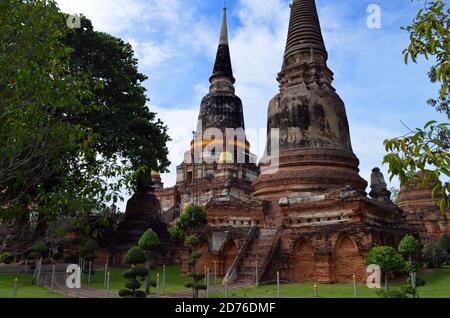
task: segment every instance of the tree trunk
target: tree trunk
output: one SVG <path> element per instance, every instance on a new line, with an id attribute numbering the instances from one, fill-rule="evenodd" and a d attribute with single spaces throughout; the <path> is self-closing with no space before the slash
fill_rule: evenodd
<path id="1" fill-rule="evenodd" d="M 385 273 L 385 291 L 388 291 L 389 289 L 389 273 Z"/>

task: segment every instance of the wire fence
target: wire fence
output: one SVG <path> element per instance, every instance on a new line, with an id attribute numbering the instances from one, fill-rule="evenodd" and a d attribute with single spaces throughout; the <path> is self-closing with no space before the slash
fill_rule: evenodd
<path id="1" fill-rule="evenodd" d="M 0 282 L 0 298 L 56 298 L 60 297 L 91 298 L 113 298 L 118 297 L 117 293 L 111 290 L 111 278 L 110 273 L 111 269 L 106 263 L 104 267 L 94 267 L 90 264 L 81 264 L 81 276 L 82 288 L 68 288 L 67 280 L 68 276 L 66 268 L 67 264 L 60 264 L 43 266 L 41 261 L 31 267 L 0 268 L 1 277 Z M 257 298 L 262 299 L 285 298 L 358 298 L 377 297 L 375 292 L 368 293 L 366 287 L 358 283 L 354 277 L 352 282 L 345 284 L 340 284 L 336 289 L 333 285 L 305 284 L 300 285 L 280 279 L 280 273 L 277 273 L 277 279 L 273 281 L 256 282 L 252 284 L 238 283 L 231 283 L 217 276 L 217 272 L 213 274 L 207 268 L 204 282 L 206 289 L 201 293 L 201 297 L 210 298 Z M 156 298 L 170 296 L 171 292 L 166 294 L 167 282 L 166 266 L 162 266 L 162 272 L 156 274 L 156 284 L 150 297 Z M 422 298 L 435 297 L 450 298 L 450 286 L 446 288 L 436 288 L 424 287 L 418 289 L 418 295 Z M 184 291 L 171 293 L 182 298 L 190 297 L 190 291 L 187 287 Z M 92 285 L 93 280 L 94 271 L 96 276 L 94 284 Z M 399 286 L 392 286 L 393 289 Z"/>

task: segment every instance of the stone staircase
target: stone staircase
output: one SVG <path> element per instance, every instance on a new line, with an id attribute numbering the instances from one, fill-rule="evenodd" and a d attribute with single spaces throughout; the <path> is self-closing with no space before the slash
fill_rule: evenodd
<path id="1" fill-rule="evenodd" d="M 236 283 L 256 283 L 256 275 L 258 275 L 258 282 L 264 274 L 266 263 L 270 260 L 271 254 L 278 231 L 275 229 L 260 229 L 258 237 L 254 239 L 252 243 L 245 252 L 240 263 L 237 267 L 236 274 Z"/>

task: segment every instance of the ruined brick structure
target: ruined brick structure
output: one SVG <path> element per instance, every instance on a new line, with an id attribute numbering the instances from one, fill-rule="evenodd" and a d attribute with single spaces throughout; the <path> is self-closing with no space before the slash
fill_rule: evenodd
<path id="1" fill-rule="evenodd" d="M 376 168 L 372 173 L 370 198 L 366 192 L 367 182 L 359 176 L 359 161 L 352 149 L 345 105 L 332 86 L 333 74 L 327 65 L 328 56 L 324 43 L 314 0 L 294 0 L 291 7 L 291 15 L 282 69 L 278 76 L 280 92 L 269 102 L 268 117 L 268 139 L 266 153 L 260 164 L 260 170 L 254 165 L 247 140 L 232 143 L 233 151 L 216 154 L 221 160 L 212 164 L 204 162 L 193 164 L 190 157 L 195 159 L 195 146 L 205 149 L 213 141 L 193 141 L 182 165 L 177 168 L 177 187 L 157 190 L 157 195 L 169 215 L 175 215 L 169 209 L 180 209 L 185 202 L 206 205 L 209 225 L 199 233 L 203 255 L 199 262 L 199 267 L 217 268 L 219 275 L 226 275 L 226 279 L 251 282 L 257 280 L 273 281 L 278 271 L 285 282 L 314 281 L 328 283 L 352 280 L 354 273 L 361 281 L 366 275 L 363 261 L 371 246 L 385 244 L 395 246 L 407 232 L 412 232 L 401 210 L 392 203 L 382 173 Z M 215 127 L 222 131 L 226 128 L 244 128 L 241 100 L 234 94 L 233 78 L 228 45 L 225 9 L 219 46 L 209 94 L 202 101 L 196 135 L 208 135 L 207 128 Z M 275 149 L 271 141 L 272 129 L 279 129 L 279 164 L 273 167 Z M 227 158 L 235 159 L 238 153 L 245 153 L 246 162 L 240 163 L 228 162 Z"/>
<path id="2" fill-rule="evenodd" d="M 450 235 L 450 209 L 447 209 L 446 213 L 442 214 L 436 202 L 432 197 L 432 191 L 433 185 L 431 184 L 427 187 L 423 185 L 421 176 L 424 174 L 419 173 L 405 185 L 401 187 L 398 205 L 406 212 L 407 218 L 407 222 L 413 226 L 419 234 L 422 243 L 430 243 L 438 241 L 442 234 Z"/>

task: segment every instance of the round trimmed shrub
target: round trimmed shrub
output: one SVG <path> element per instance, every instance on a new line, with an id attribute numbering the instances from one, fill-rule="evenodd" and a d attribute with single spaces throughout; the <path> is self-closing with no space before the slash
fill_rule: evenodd
<path id="1" fill-rule="evenodd" d="M 144 291 L 138 290 L 136 292 L 135 290 L 134 297 L 137 298 L 146 298 L 146 295 Z"/>
<path id="2" fill-rule="evenodd" d="M 125 262 L 126 263 L 130 265 L 135 265 L 145 263 L 146 259 L 146 256 L 144 251 L 139 247 L 137 246 L 130 249 L 125 256 L 124 260 Z"/>
<path id="3" fill-rule="evenodd" d="M 125 283 L 125 287 L 129 289 L 134 291 L 135 290 L 140 288 L 141 287 L 141 283 L 135 278 L 129 278 L 131 279 L 127 279 Z"/>
<path id="4" fill-rule="evenodd" d="M 127 289 L 124 289 L 119 291 L 119 296 L 124 298 L 126 297 L 130 297 L 132 295 L 132 291 Z"/>

